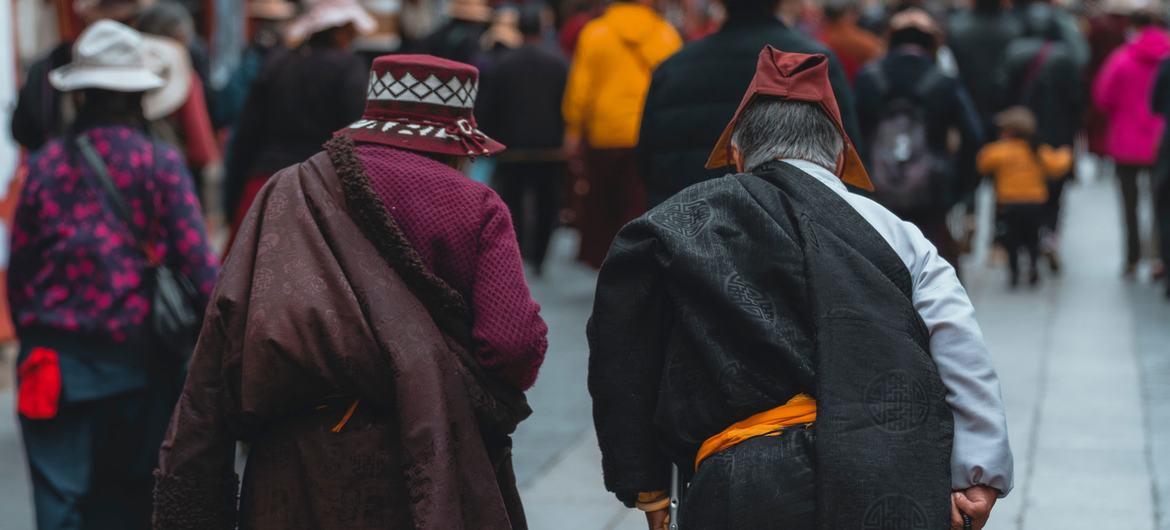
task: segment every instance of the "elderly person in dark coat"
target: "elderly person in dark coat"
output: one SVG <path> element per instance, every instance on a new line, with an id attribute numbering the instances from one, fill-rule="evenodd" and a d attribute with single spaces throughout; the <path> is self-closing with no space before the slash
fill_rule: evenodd
<path id="1" fill-rule="evenodd" d="M 849 81 L 835 56 L 822 44 L 785 24 L 776 16 L 777 0 L 724 0 L 728 19 L 717 33 L 685 46 L 655 69 L 643 112 L 637 149 L 641 176 L 645 180 L 649 206 L 653 207 L 690 185 L 723 175 L 703 167 L 710 147 L 720 135 L 722 121 L 732 114 L 753 74 L 756 56 L 763 46 L 770 45 L 787 52 L 826 54 L 830 61 L 830 77 L 847 131 L 852 138 L 860 138 Z"/>
<path id="2" fill-rule="evenodd" d="M 470 155 L 496 154 L 504 147 L 478 130 L 472 115 L 478 74 L 472 66 L 427 56 L 381 56 L 373 65 L 365 114 L 326 145 L 326 151 L 281 172 L 260 192 L 245 220 L 212 301 L 185 388 L 161 454 L 156 490 L 155 529 L 217 530 L 240 529 L 509 529 L 526 527 L 511 465 L 510 434 L 530 411 L 521 392 L 533 384 L 547 345 L 547 329 L 528 291 L 508 209 L 492 191 L 457 171 Z M 251 442 L 238 509 L 233 465 L 236 440 Z"/>
<path id="3" fill-rule="evenodd" d="M 661 528 L 673 463 L 688 483 L 678 521 L 684 529 L 782 528 L 789 530 L 901 527 L 907 520 L 922 528 L 962 527 L 964 514 L 982 529 L 996 499 L 1012 488 L 1012 462 L 998 382 L 969 301 L 954 272 L 919 231 L 871 200 L 848 192 L 845 185 L 872 188 L 855 149 L 846 136 L 829 82 L 826 56 L 783 53 L 769 47 L 760 54 L 756 77 L 710 157 L 708 167 L 734 166 L 742 172 L 689 187 L 623 228 L 600 273 L 596 301 L 588 332 L 591 347 L 589 381 L 607 488 L 628 505 L 646 510 L 651 529 Z"/>

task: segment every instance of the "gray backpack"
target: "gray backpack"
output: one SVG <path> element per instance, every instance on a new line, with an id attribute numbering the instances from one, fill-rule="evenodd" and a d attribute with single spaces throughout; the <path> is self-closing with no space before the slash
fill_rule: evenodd
<path id="1" fill-rule="evenodd" d="M 927 72 L 911 94 L 891 94 L 887 77 L 882 68 L 875 65 L 872 71 L 876 87 L 884 102 L 883 113 L 869 140 L 870 152 L 869 175 L 875 189 L 873 199 L 895 213 L 905 214 L 938 208 L 945 200 L 945 189 L 950 172 L 950 161 L 930 148 L 926 116 L 921 102 L 934 86 L 946 77 L 936 67 Z"/>

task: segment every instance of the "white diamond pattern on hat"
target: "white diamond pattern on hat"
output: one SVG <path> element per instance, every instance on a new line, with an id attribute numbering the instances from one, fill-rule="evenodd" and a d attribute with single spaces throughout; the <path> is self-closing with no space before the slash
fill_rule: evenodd
<path id="1" fill-rule="evenodd" d="M 473 108 L 478 90 L 478 82 L 470 79 L 464 80 L 453 77 L 445 83 L 432 74 L 421 82 L 408 72 L 397 80 L 389 71 L 379 78 L 376 73 L 371 75 L 367 96 L 370 100 L 417 102 L 461 108 Z"/>

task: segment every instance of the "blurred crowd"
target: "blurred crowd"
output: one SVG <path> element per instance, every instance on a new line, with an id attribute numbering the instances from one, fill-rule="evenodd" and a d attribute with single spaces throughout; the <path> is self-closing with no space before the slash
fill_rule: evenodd
<path id="1" fill-rule="evenodd" d="M 368 92 L 410 94 L 417 101 L 473 100 L 480 130 L 509 147 L 501 156 L 476 158 L 467 176 L 490 184 L 507 204 L 529 273 L 541 275 L 554 229 L 566 225 L 580 233 L 579 261 L 598 269 L 620 227 L 686 187 L 724 174 L 706 168 L 709 155 L 753 75 L 759 50 L 769 44 L 784 51 L 825 54 L 842 122 L 875 184 L 874 199 L 918 227 L 957 270 L 976 234 L 976 195 L 986 186 L 995 197 L 994 242 L 1010 288 L 1032 285 L 1061 270 L 1061 229 L 1063 189 L 1083 178 L 1116 179 L 1122 204 L 1125 247 L 1115 250 L 1119 274 L 1136 281 L 1164 281 L 1170 257 L 1170 142 L 1166 141 L 1165 115 L 1170 112 L 1170 7 L 1153 0 L 1109 0 L 1064 4 L 1038 0 L 976 0 L 970 6 L 922 0 L 631 0 L 531 0 L 515 3 L 473 0 L 77 0 L 36 5 L 55 18 L 59 42 L 28 57 L 10 127 L 23 149 L 21 205 L 13 222 L 9 302 L 18 333 L 102 360 L 61 370 L 81 394 L 67 396 L 102 408 L 78 412 L 65 431 L 121 441 L 101 447 L 157 447 L 171 407 L 178 393 L 169 367 L 135 365 L 76 337 L 104 336 L 116 351 L 134 343 L 149 307 L 143 271 L 171 266 L 192 282 L 189 295 L 206 304 L 220 264 L 256 195 L 275 172 L 311 158 L 334 133 L 361 118 Z M 124 488 L 102 508 L 147 521 L 150 462 L 132 461 L 146 453 L 89 455 L 44 443 L 29 452 L 42 524 L 70 510 L 52 504 L 52 471 L 115 462 L 93 473 L 132 474 L 138 488 Z M 370 76 L 372 59 L 386 53 L 432 55 L 475 65 L 482 75 L 477 86 L 451 86 L 431 78 Z M 99 172 L 87 159 L 92 151 L 109 162 L 105 178 L 120 186 L 142 178 L 145 193 L 121 198 L 120 214 L 145 234 L 122 234 L 103 224 L 80 238 L 77 227 L 96 222 L 94 191 L 81 186 L 77 174 Z M 26 429 L 26 441 L 53 440 L 54 433 Z M 24 419 L 44 413 L 32 404 Z M 67 264 L 45 258 L 72 255 Z M 75 41 L 85 27 L 91 41 Z M 35 31 L 18 19 L 18 31 Z"/>
<path id="2" fill-rule="evenodd" d="M 476 65 L 483 74 L 476 114 L 483 130 L 510 146 L 504 157 L 474 163 L 469 176 L 490 183 L 511 207 L 527 262 L 540 274 L 553 228 L 565 224 L 580 229 L 580 261 L 598 268 L 619 226 L 686 186 L 718 175 L 703 168 L 703 152 L 719 135 L 715 125 L 729 116 L 746 81 L 747 57 L 765 43 L 787 50 L 828 53 L 845 124 L 878 185 L 877 200 L 919 226 L 954 265 L 970 247 L 975 225 L 973 193 L 983 181 L 993 182 L 998 204 L 995 240 L 1009 263 L 1011 283 L 1038 281 L 1040 264 L 1059 272 L 1060 203 L 1064 186 L 1081 170 L 1117 180 L 1123 193 L 1125 244 L 1120 261 L 1124 276 L 1165 277 L 1154 226 L 1166 217 L 1142 213 L 1164 187 L 1160 158 L 1164 103 L 1156 90 L 1170 46 L 1165 28 L 1166 6 L 1146 0 L 1112 0 L 1071 4 L 977 0 L 970 6 L 912 0 L 884 3 L 872 0 L 642 0 L 605 4 L 596 0 L 512 3 L 481 0 L 305 0 L 221 0 L 205 3 L 171 0 L 78 0 L 66 9 L 56 6 L 63 36 L 104 18 L 126 22 L 157 41 L 152 61 L 165 66 L 166 104 L 147 108 L 146 125 L 154 136 L 180 148 L 195 183 L 216 249 L 226 248 L 252 197 L 273 172 L 313 155 L 334 130 L 359 118 L 367 89 L 369 61 L 384 53 L 425 53 Z M 48 72 L 70 62 L 72 41 L 67 38 L 28 65 L 12 125 L 13 136 L 31 154 L 68 129 L 78 109 L 48 83 Z M 429 93 L 425 80 L 399 80 L 396 89 Z M 247 15 L 243 25 L 227 23 L 233 10 Z"/>

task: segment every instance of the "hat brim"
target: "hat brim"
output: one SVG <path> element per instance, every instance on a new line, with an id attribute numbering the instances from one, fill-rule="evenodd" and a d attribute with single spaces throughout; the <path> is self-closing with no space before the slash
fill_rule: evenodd
<path id="1" fill-rule="evenodd" d="M 304 13 L 289 24 L 285 31 L 286 39 L 290 46 L 297 46 L 316 33 L 334 28 L 352 24 L 359 35 L 370 35 L 378 30 L 378 21 L 363 8 L 355 4 L 341 7 L 323 7 Z"/>
<path id="2" fill-rule="evenodd" d="M 505 145 L 485 135 L 478 146 L 465 144 L 458 136 L 447 134 L 443 128 L 438 126 L 407 124 L 400 121 L 384 121 L 364 119 L 335 132 L 335 136 L 345 136 L 357 142 L 381 144 L 420 152 L 456 156 L 489 156 L 497 154 L 505 150 Z"/>
<path id="3" fill-rule="evenodd" d="M 50 83 L 55 89 L 64 92 L 86 89 L 101 89 L 119 92 L 144 92 L 159 88 L 165 85 L 164 79 L 145 67 L 131 67 L 119 68 L 88 66 L 83 66 L 68 64 L 51 71 L 48 76 Z"/>

